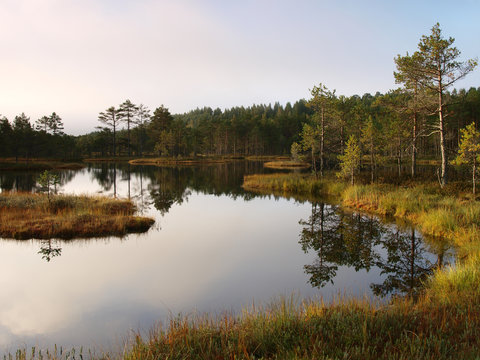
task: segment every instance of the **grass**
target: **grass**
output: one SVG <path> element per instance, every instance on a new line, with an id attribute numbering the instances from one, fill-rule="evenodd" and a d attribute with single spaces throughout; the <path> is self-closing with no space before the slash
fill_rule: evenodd
<path id="1" fill-rule="evenodd" d="M 299 161 L 285 160 L 280 160 L 278 161 L 272 161 L 266 162 L 264 163 L 264 167 L 275 169 L 302 169 L 309 168 L 311 165 L 308 163 L 303 162 Z"/>
<path id="2" fill-rule="evenodd" d="M 0 237 L 6 238 L 25 239 L 35 238 L 40 239 L 60 238 L 65 239 L 110 236 L 121 236 L 134 232 L 145 232 L 153 225 L 154 219 L 134 216 L 135 208 L 131 201 L 114 199 L 103 197 L 75 196 L 59 195 L 48 197 L 44 194 L 20 193 L 7 193 L 0 193 Z"/>
<path id="3" fill-rule="evenodd" d="M 238 159 L 233 157 L 183 157 L 179 158 L 173 157 L 159 157 L 155 158 L 148 158 L 134 159 L 129 161 L 130 164 L 135 165 L 155 165 L 159 166 L 168 165 L 180 165 L 187 166 L 192 165 L 207 164 L 211 164 L 226 163 Z"/>
<path id="4" fill-rule="evenodd" d="M 339 298 L 332 304 L 325 304 L 321 301 L 297 301 L 293 298 L 279 300 L 263 309 L 251 309 L 238 316 L 227 314 L 214 319 L 206 316 L 172 319 L 166 329 L 158 328 L 145 340 L 138 336 L 130 349 L 123 355 L 124 359 L 132 360 L 145 359 L 454 359 L 474 359 L 479 355 L 478 342 L 480 314 L 480 306 L 477 301 L 466 306 L 453 303 L 433 303 L 428 296 L 414 304 L 409 299 L 397 299 L 391 305 L 375 304 L 365 300 L 351 300 Z"/>
<path id="5" fill-rule="evenodd" d="M 4 171 L 19 170 L 37 170 L 39 171 L 44 170 L 67 169 L 73 169 L 71 170 L 80 169 L 86 166 L 80 162 L 68 162 L 56 160 L 48 159 L 29 159 L 19 158 L 17 163 L 16 158 L 0 158 L 0 170 Z"/>
<path id="6" fill-rule="evenodd" d="M 340 193 L 346 188 L 346 183 L 335 181 L 328 181 L 324 179 L 316 179 L 309 174 L 281 173 L 277 174 L 248 175 L 244 177 L 243 188 L 250 191 L 265 193 L 271 193 L 282 196 L 303 196 L 316 197 L 324 195 L 332 195 Z"/>
<path id="7" fill-rule="evenodd" d="M 122 352 L 115 354 L 101 354 L 76 352 L 43 351 L 43 356 L 24 350 L 17 351 L 15 359 L 76 359 L 91 358 L 131 360 L 178 359 L 200 360 L 207 359 L 359 359 L 406 359 L 478 359 L 479 353 L 478 344 L 480 316 L 480 302 L 476 301 L 478 294 L 469 292 L 471 288 L 459 289 L 454 286 L 444 294 L 443 289 L 431 288 L 415 303 L 409 299 L 397 298 L 390 303 L 377 303 L 364 299 L 350 299 L 340 296 L 329 304 L 320 300 L 299 300 L 294 296 L 278 299 L 263 307 L 252 307 L 237 315 L 228 313 L 215 317 L 204 315 L 180 316 L 172 318 L 164 328 L 160 325 L 143 338 L 139 333 L 133 337 Z M 446 282 L 458 283 L 450 277 L 453 272 L 447 272 Z M 467 275 L 468 281 L 479 281 Z M 454 297 L 459 290 L 463 296 Z"/>

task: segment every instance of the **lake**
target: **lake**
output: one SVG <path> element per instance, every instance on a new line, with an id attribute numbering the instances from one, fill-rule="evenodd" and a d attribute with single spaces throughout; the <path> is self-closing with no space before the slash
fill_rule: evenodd
<path id="1" fill-rule="evenodd" d="M 135 202 L 140 213 L 154 218 L 157 222 L 149 232 L 116 238 L 41 241 L 37 240 L 19 241 L 0 238 L 0 353 L 13 352 L 19 347 L 81 346 L 104 351 L 121 348 L 124 341 L 137 331 L 145 334 L 160 321 L 166 322 L 173 317 L 208 312 L 214 316 L 226 311 L 237 312 L 254 304 L 265 304 L 281 296 L 296 295 L 299 299 L 324 297 L 327 301 L 338 295 L 380 297 L 386 299 L 397 294 L 414 293 L 422 281 L 436 267 L 452 261 L 452 251 L 437 241 L 434 246 L 407 224 L 386 223 L 373 216 L 348 211 L 325 199 L 312 202 L 258 195 L 242 190 L 243 175 L 266 172 L 259 162 L 237 161 L 232 163 L 192 167 L 158 167 L 108 163 L 92 164 L 81 170 L 60 171 L 61 184 L 57 190 L 62 193 L 93 194 L 130 198 Z M 37 172 L 2 172 L 0 176 L 1 191 L 17 190 L 34 191 Z"/>

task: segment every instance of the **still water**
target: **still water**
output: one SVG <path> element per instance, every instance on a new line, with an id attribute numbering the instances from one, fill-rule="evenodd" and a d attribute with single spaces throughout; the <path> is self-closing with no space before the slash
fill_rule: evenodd
<path id="1" fill-rule="evenodd" d="M 24 346 L 51 347 L 55 344 L 65 347 L 82 346 L 103 351 L 121 348 L 122 342 L 138 330 L 146 334 L 152 326 L 180 314 L 236 312 L 252 304 L 267 303 L 278 296 L 295 294 L 300 298 L 322 297 L 327 300 L 341 293 L 359 297 L 374 296 L 390 297 L 395 294 L 414 293 L 422 281 L 435 267 L 451 260 L 451 251 L 442 245 L 430 245 L 411 227 L 385 223 L 372 216 L 346 211 L 327 201 L 301 202 L 290 199 L 261 196 L 244 191 L 241 187 L 244 174 L 264 172 L 261 164 L 242 161 L 228 164 L 180 168 L 136 167 L 123 164 L 97 164 L 81 170 L 60 172 L 61 184 L 58 191 L 62 193 L 93 194 L 130 198 L 136 203 L 140 213 L 155 218 L 156 223 L 149 233 L 116 238 L 41 241 L 37 240 L 21 241 L 0 238 L 0 354 Z M 1 190 L 34 190 L 36 173 L 4 173 L 0 174 Z"/>

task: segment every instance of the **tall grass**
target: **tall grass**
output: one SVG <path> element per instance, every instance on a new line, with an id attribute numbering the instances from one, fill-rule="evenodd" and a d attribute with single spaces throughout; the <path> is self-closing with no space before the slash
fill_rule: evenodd
<path id="1" fill-rule="evenodd" d="M 474 326 L 480 319 L 480 306 L 477 301 L 466 308 L 455 304 L 432 304 L 423 299 L 414 304 L 410 300 L 398 299 L 391 305 L 374 304 L 365 300 L 350 300 L 339 298 L 332 304 L 325 304 L 321 301 L 297 301 L 290 299 L 282 299 L 262 309 L 251 309 L 238 316 L 227 314 L 218 318 L 202 317 L 173 319 L 165 330 L 160 327 L 151 333 L 147 340 L 137 336 L 132 346 L 124 355 L 124 359 L 132 360 L 143 359 L 453 359 L 474 359 L 477 355 L 478 327 Z"/>
<path id="2" fill-rule="evenodd" d="M 153 219 L 134 216 L 135 208 L 131 201 L 99 197 L 56 195 L 49 198 L 44 194 L 18 193 L 0 193 L 0 237 L 22 239 L 37 238 L 41 239 L 56 238 L 69 239 L 79 237 L 91 237 L 115 235 L 120 236 L 133 232 L 143 232 L 148 230 L 153 223 Z"/>

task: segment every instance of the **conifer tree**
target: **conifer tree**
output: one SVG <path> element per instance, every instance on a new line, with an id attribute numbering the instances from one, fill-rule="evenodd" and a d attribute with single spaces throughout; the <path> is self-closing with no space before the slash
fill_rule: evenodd
<path id="1" fill-rule="evenodd" d="M 99 115 L 98 120 L 104 124 L 108 126 L 107 127 L 103 127 L 101 128 L 108 131 L 111 127 L 113 131 L 113 155 L 115 158 L 116 154 L 116 128 L 118 127 L 119 123 L 119 118 L 117 117 L 118 111 L 115 107 L 113 107 L 113 106 L 109 108 L 104 112 L 99 113 Z"/>
<path id="2" fill-rule="evenodd" d="M 472 178 L 473 194 L 475 197 L 476 191 L 476 182 L 477 164 L 480 163 L 480 132 L 476 130 L 475 123 L 472 123 L 465 128 L 461 130 L 462 136 L 457 156 L 453 163 L 459 164 L 467 164 L 472 166 Z"/>
<path id="3" fill-rule="evenodd" d="M 325 142 L 325 134 L 328 122 L 332 120 L 335 103 L 335 90 L 331 91 L 324 85 L 320 83 L 318 86 L 314 86 L 311 92 L 312 98 L 309 102 L 309 105 L 315 112 L 314 118 L 319 125 L 319 147 L 320 169 L 320 175 L 323 176 L 324 164 Z"/>
<path id="4" fill-rule="evenodd" d="M 127 99 L 127 100 L 120 105 L 117 112 L 117 116 L 119 120 L 120 121 L 124 121 L 127 125 L 128 147 L 128 155 L 130 158 L 131 154 L 131 145 L 130 128 L 130 124 L 134 121 L 134 117 L 137 110 L 138 110 L 138 106 L 137 106 Z"/>
<path id="5" fill-rule="evenodd" d="M 146 135 L 146 125 L 151 119 L 150 111 L 145 105 L 141 104 L 137 107 L 135 115 L 134 123 L 138 125 L 138 137 L 139 155 L 142 156 Z"/>
<path id="6" fill-rule="evenodd" d="M 61 118 L 62 117 L 58 116 L 54 111 L 49 118 L 48 125 L 48 126 L 50 130 L 53 135 L 62 135 L 63 133 L 64 126 Z"/>
<path id="7" fill-rule="evenodd" d="M 311 156 L 312 166 L 316 179 L 318 176 L 316 162 L 316 154 L 318 150 L 320 131 L 318 126 L 313 126 L 309 124 L 304 124 L 303 129 L 301 134 L 302 142 L 303 149 L 307 151 L 310 150 L 311 152 Z"/>
<path id="8" fill-rule="evenodd" d="M 448 182 L 447 167 L 448 162 L 446 144 L 446 128 L 445 124 L 446 110 L 446 100 L 445 93 L 448 88 L 471 72 L 477 65 L 477 59 L 471 59 L 464 62 L 460 62 L 456 59 L 460 56 L 460 51 L 455 47 L 452 46 L 454 42 L 454 38 L 444 39 L 442 35 L 439 22 L 432 27 L 430 36 L 423 35 L 418 45 L 418 51 L 415 56 L 419 56 L 419 61 L 414 61 L 412 72 L 416 74 L 422 86 L 433 92 L 437 100 L 437 105 L 438 123 L 435 130 L 439 133 L 440 140 L 441 162 L 441 175 L 440 182 L 442 187 Z"/>
<path id="9" fill-rule="evenodd" d="M 355 136 L 351 135 L 347 141 L 344 154 L 338 156 L 340 163 L 341 170 L 337 174 L 337 176 L 342 177 L 350 177 L 352 186 L 355 182 L 355 175 L 358 170 L 360 166 L 361 156 L 361 152 L 360 147 L 357 140 Z"/>

